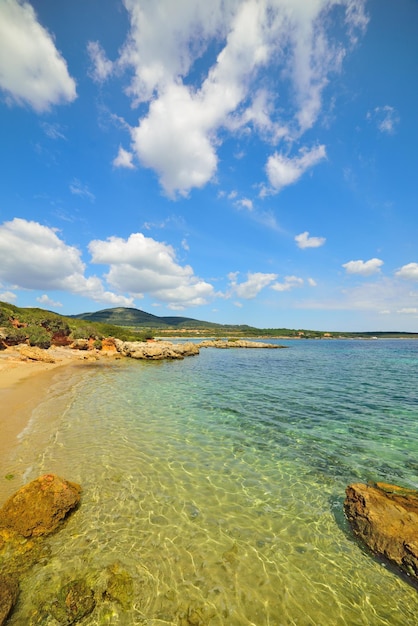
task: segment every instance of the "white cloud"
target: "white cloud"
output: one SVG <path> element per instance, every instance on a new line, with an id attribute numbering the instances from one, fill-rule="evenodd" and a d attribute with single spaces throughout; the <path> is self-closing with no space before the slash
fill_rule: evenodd
<path id="1" fill-rule="evenodd" d="M 169 245 L 159 242 L 140 233 L 133 233 L 127 240 L 116 237 L 110 237 L 106 241 L 98 240 L 90 242 L 89 247 L 93 263 L 109 265 L 109 270 L 106 276 L 108 283 L 119 291 L 128 292 L 137 298 L 143 297 L 145 293 L 165 303 L 173 309 L 178 309 L 205 304 L 215 295 L 213 286 L 195 276 L 190 265 L 182 266 L 178 264 L 174 249 Z"/>
<path id="2" fill-rule="evenodd" d="M 33 221 L 16 218 L 11 221 L 3 223 L 0 227 L 0 278 L 16 289 L 21 289 L 49 291 L 63 291 L 89 297 L 98 302 L 105 302 L 128 306 L 133 303 L 133 299 L 111 293 L 105 290 L 100 279 L 94 276 L 85 277 L 85 265 L 82 261 L 80 251 L 75 247 L 66 245 L 58 236 L 55 230 Z"/>
<path id="3" fill-rule="evenodd" d="M 235 204 L 237 207 L 246 209 L 250 211 L 252 211 L 254 207 L 253 208 L 253 203 L 251 199 L 247 198 L 243 198 L 236 201 Z"/>
<path id="4" fill-rule="evenodd" d="M 115 70 L 128 71 L 131 81 L 126 91 L 134 106 L 143 105 L 137 127 L 132 130 L 133 147 L 141 164 L 155 171 L 165 192 L 173 198 L 178 194 L 186 196 L 193 187 L 199 188 L 214 180 L 218 166 L 218 149 L 226 133 L 256 133 L 265 141 L 275 144 L 284 139 L 292 141 L 298 138 L 317 121 L 322 105 L 322 94 L 331 74 L 340 70 L 346 47 L 353 44 L 355 33 L 363 31 L 367 20 L 364 14 L 365 0 L 318 0 L 308 3 L 304 0 L 194 0 L 147 2 L 124 0 L 131 24 L 131 30 L 118 58 L 112 65 L 98 42 L 89 42 L 89 52 L 94 65 L 93 74 L 96 80 L 104 80 Z M 294 182 L 317 161 L 305 162 L 316 154 L 312 151 L 296 160 L 284 161 L 282 176 L 271 174 L 280 187 Z M 334 43 L 330 34 L 330 13 L 340 29 L 341 41 Z M 283 92 L 289 95 L 287 103 L 279 102 Z M 197 74 L 195 65 L 203 59 Z"/>
<path id="5" fill-rule="evenodd" d="M 317 285 L 317 282 L 312 278 L 308 278 L 307 281 L 309 285 L 309 286 L 314 287 L 318 286 Z"/>
<path id="6" fill-rule="evenodd" d="M 12 303 L 16 301 L 17 297 L 18 296 L 14 293 L 10 291 L 3 291 L 5 292 L 0 292 L 0 301 Z"/>
<path id="7" fill-rule="evenodd" d="M 395 311 L 400 314 L 413 315 L 417 315 L 418 313 L 418 308 L 414 307 L 406 307 Z"/>
<path id="8" fill-rule="evenodd" d="M 391 315 L 401 308 L 409 308 L 416 305 L 416 298 L 412 297 L 401 281 L 399 281 L 379 275 L 374 282 L 363 282 L 355 286 L 338 291 L 333 296 L 332 292 L 329 297 L 325 297 L 321 292 L 321 297 L 317 299 L 305 300 L 298 302 L 297 306 L 304 309 L 329 310 L 366 311 L 381 315 Z"/>
<path id="9" fill-rule="evenodd" d="M 321 237 L 310 237 L 308 231 L 306 231 L 296 236 L 295 235 L 295 240 L 299 248 L 303 249 L 308 248 L 314 248 L 319 247 L 325 244 L 327 238 Z"/>
<path id="10" fill-rule="evenodd" d="M 87 47 L 87 49 L 92 65 L 90 72 L 90 76 L 94 79 L 93 80 L 99 83 L 103 82 L 113 73 L 113 63 L 107 58 L 105 53 L 99 42 L 95 41 L 89 41 Z"/>
<path id="11" fill-rule="evenodd" d="M 132 161 L 134 155 L 120 146 L 119 149 L 118 154 L 113 161 L 114 167 L 120 167 L 130 169 L 134 169 L 135 167 Z"/>
<path id="12" fill-rule="evenodd" d="M 342 265 L 346 270 L 348 274 L 356 274 L 364 276 L 368 276 L 380 272 L 380 268 L 383 264 L 382 260 L 376 258 L 372 258 L 371 260 L 365 261 L 362 260 L 350 261 Z"/>
<path id="13" fill-rule="evenodd" d="M 29 3 L 16 0 L 1 0 L 0 5 L 0 88 L 5 92 L 7 100 L 21 105 L 28 104 L 37 112 L 46 111 L 53 105 L 74 101 L 76 97 L 76 83 L 69 75 L 65 61 L 56 47 L 52 36 L 38 21 L 35 12 Z"/>
<path id="14" fill-rule="evenodd" d="M 158 174 L 162 185 L 168 195 L 174 197 L 177 191 L 181 195 L 186 196 L 192 187 L 202 188 L 214 175 L 217 165 L 217 157 L 210 135 L 212 123 L 210 112 L 195 104 L 195 97 L 186 86 L 172 84 L 159 99 L 153 101 L 150 106 L 149 115 L 141 121 L 139 126 L 132 130 L 133 146 L 141 163 L 145 166 L 155 170 Z"/>
<path id="15" fill-rule="evenodd" d="M 284 278 L 284 282 L 281 283 L 277 282 L 271 285 L 271 289 L 281 292 L 288 291 L 297 287 L 303 287 L 304 281 L 301 277 L 293 276 L 287 276 Z"/>
<path id="16" fill-rule="evenodd" d="M 277 278 L 277 274 L 270 273 L 250 272 L 247 275 L 247 280 L 241 283 L 237 283 L 238 272 L 229 273 L 228 277 L 230 281 L 230 285 L 231 293 L 238 297 L 245 299 L 252 299 L 256 297 L 260 291 Z"/>
<path id="17" fill-rule="evenodd" d="M 36 298 L 36 300 L 40 303 L 45 306 L 49 306 L 55 308 L 61 307 L 64 306 L 60 302 L 52 300 L 47 294 L 43 294 L 42 296 Z"/>
<path id="18" fill-rule="evenodd" d="M 89 190 L 88 186 L 82 183 L 77 179 L 73 179 L 69 186 L 72 194 L 87 198 L 92 202 L 96 201 L 93 193 Z"/>
<path id="19" fill-rule="evenodd" d="M 294 183 L 309 169 L 318 163 L 326 157 L 325 145 L 320 145 L 309 150 L 307 149 L 300 150 L 300 155 L 292 158 L 282 155 L 277 152 L 269 157 L 266 166 L 266 171 L 270 184 L 272 188 L 271 192 L 276 193 L 285 187 Z"/>
<path id="20" fill-rule="evenodd" d="M 409 280 L 413 280 L 418 281 L 418 263 L 410 263 L 403 266 L 398 270 L 396 271 L 395 275 L 401 278 Z"/>
<path id="21" fill-rule="evenodd" d="M 388 134 L 394 134 L 396 127 L 400 121 L 400 117 L 395 108 L 386 104 L 385 106 L 377 107 L 372 111 L 367 113 L 367 118 L 375 121 L 377 127 L 380 132 Z"/>

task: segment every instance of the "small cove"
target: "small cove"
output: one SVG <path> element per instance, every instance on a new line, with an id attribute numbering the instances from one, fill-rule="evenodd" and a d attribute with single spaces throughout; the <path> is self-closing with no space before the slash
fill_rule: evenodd
<path id="1" fill-rule="evenodd" d="M 383 480 L 418 488 L 418 391 L 415 383 L 418 366 L 418 344 L 412 341 L 332 341 L 288 341 L 289 350 L 201 350 L 201 355 L 178 362 L 143 363 L 123 360 L 85 372 L 57 373 L 49 394 L 34 412 L 10 460 L 12 470 L 27 481 L 51 471 L 83 485 L 82 505 L 60 532 L 48 540 L 50 558 L 35 567 L 22 584 L 21 600 L 9 624 L 29 623 L 38 602 L 54 595 L 59 587 L 77 576 L 99 576 L 102 569 L 118 561 L 131 575 L 134 581 L 133 604 L 128 610 L 116 605 L 98 607 L 82 624 L 135 624 L 286 625 L 415 625 L 418 597 L 417 590 L 367 554 L 352 538 L 342 512 L 345 486 L 352 481 Z"/>

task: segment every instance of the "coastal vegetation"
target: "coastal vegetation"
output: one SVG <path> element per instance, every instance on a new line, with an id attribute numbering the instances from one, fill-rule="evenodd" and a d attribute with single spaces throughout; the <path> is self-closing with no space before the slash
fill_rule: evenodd
<path id="1" fill-rule="evenodd" d="M 387 332 L 373 331 L 356 333 L 350 332 L 332 332 L 307 329 L 269 328 L 258 328 L 247 325 L 236 325 L 220 324 L 178 316 L 159 317 L 138 309 L 119 307 L 70 316 L 64 316 L 39 308 L 22 308 L 9 303 L 0 302 L 0 340 L 7 345 L 14 345 L 25 342 L 32 346 L 47 348 L 53 344 L 63 345 L 79 339 L 93 339 L 96 347 L 100 347 L 102 339 L 110 337 L 124 341 L 144 341 L 148 339 L 178 336 L 186 338 L 206 337 L 235 339 L 252 338 L 330 339 L 341 338 L 418 338 L 418 333 L 404 333 L 396 331 Z"/>
<path id="2" fill-rule="evenodd" d="M 0 302 L 0 341 L 7 345 L 15 345 L 25 342 L 32 346 L 47 349 L 53 344 L 64 345 L 78 339 L 93 339 L 98 347 L 102 339 L 110 336 L 123 341 L 145 341 L 153 336 L 148 329 L 142 328 L 137 329 L 114 325 L 104 322 L 96 322 L 62 316 L 53 312 L 38 308 L 23 308 L 4 302 Z"/>

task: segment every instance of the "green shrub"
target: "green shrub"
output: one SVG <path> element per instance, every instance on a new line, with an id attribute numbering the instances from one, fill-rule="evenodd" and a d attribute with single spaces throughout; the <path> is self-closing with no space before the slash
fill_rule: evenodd
<path id="1" fill-rule="evenodd" d="M 46 349 L 51 346 L 51 335 L 41 326 L 32 325 L 26 328 L 28 340 L 30 345 Z"/>
<path id="2" fill-rule="evenodd" d="M 40 323 L 42 327 L 48 331 L 53 334 L 62 334 L 66 336 L 70 334 L 71 330 L 68 324 L 64 319 L 56 318 L 49 318 L 41 321 Z"/>
<path id="3" fill-rule="evenodd" d="M 74 328 L 72 328 L 71 332 L 71 336 L 74 340 L 79 339 L 88 339 L 91 337 L 96 338 L 97 334 L 92 326 L 88 325 L 84 325 L 82 326 L 78 326 Z"/>
<path id="4" fill-rule="evenodd" d="M 10 327 L 5 329 L 4 340 L 9 345 L 16 345 L 25 342 L 27 337 L 27 329 L 21 328 Z"/>
<path id="5" fill-rule="evenodd" d="M 93 347 L 98 350 L 101 350 L 102 348 L 102 341 L 100 339 L 96 339 L 94 342 Z"/>
<path id="6" fill-rule="evenodd" d="M 0 325 L 3 325 L 7 323 L 9 319 L 9 315 L 7 314 L 6 310 L 1 307 L 0 308 Z"/>

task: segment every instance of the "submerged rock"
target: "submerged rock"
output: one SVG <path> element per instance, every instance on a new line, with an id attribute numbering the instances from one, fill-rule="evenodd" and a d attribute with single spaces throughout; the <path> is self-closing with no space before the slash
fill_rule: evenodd
<path id="1" fill-rule="evenodd" d="M 77 484 L 62 479 L 52 474 L 47 474 L 24 486 L 8 499 L 0 510 L 0 530 L 6 530 L 14 532 L 24 537 L 36 537 L 52 533 L 72 510 L 76 508 L 80 500 L 81 487 Z"/>
<path id="2" fill-rule="evenodd" d="M 383 556 L 401 568 L 411 576 L 418 580 L 418 491 L 402 488 L 398 486 L 384 483 L 379 483 L 368 485 L 358 483 L 347 486 L 344 506 L 345 514 L 354 531 L 374 553 Z"/>
<path id="3" fill-rule="evenodd" d="M 19 589 L 18 582 L 14 578 L 7 576 L 0 575 L 0 626 L 4 625 L 18 597 Z"/>
<path id="4" fill-rule="evenodd" d="M 106 588 L 103 597 L 112 601 L 116 601 L 126 610 L 132 607 L 133 600 L 134 584 L 132 576 L 117 562 L 107 567 L 107 572 L 108 578 Z"/>
<path id="5" fill-rule="evenodd" d="M 57 620 L 58 623 L 63 626 L 68 626 L 77 622 L 89 614 L 94 610 L 95 606 L 94 592 L 90 588 L 84 580 L 74 580 L 65 585 L 60 591 L 56 600 L 51 603 L 46 612 Z"/>

